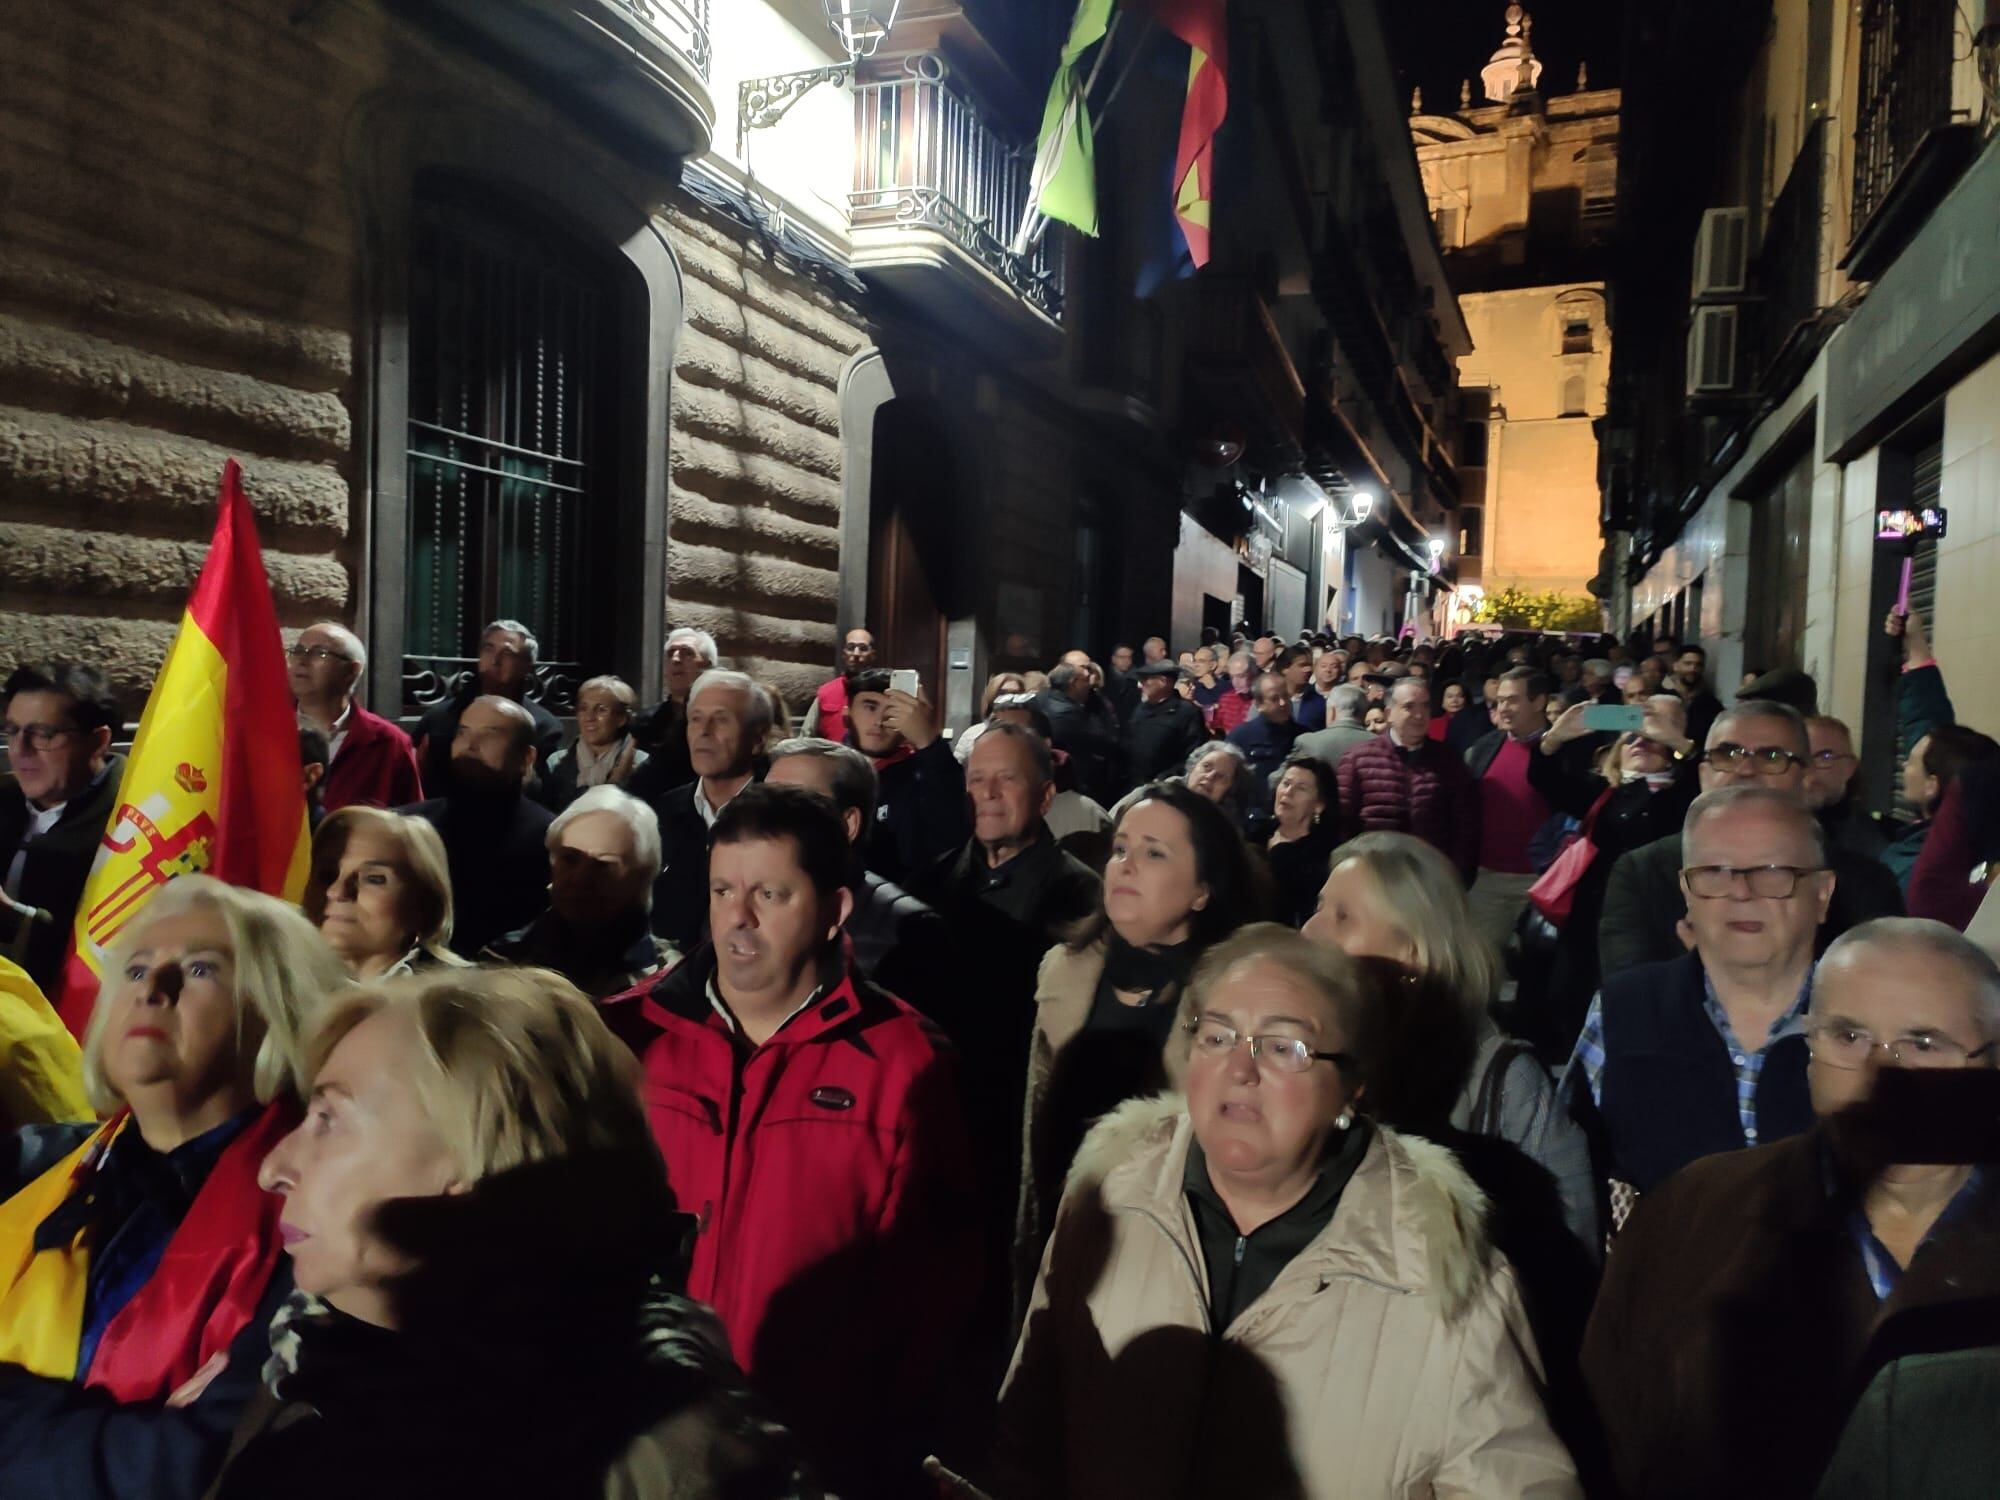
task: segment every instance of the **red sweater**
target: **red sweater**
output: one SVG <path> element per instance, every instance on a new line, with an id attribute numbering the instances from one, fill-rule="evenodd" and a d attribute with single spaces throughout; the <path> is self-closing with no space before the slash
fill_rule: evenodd
<path id="1" fill-rule="evenodd" d="M 346 733 L 321 784 L 321 804 L 328 814 L 351 804 L 393 809 L 424 800 L 413 744 L 401 727 L 355 703 L 350 710 Z"/>

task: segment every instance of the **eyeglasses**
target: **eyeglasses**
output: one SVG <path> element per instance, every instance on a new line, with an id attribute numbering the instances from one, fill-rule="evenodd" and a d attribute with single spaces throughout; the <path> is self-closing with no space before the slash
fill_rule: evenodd
<path id="1" fill-rule="evenodd" d="M 1810 764 L 1817 768 L 1826 769 L 1844 761 L 1852 761 L 1858 758 L 1853 754 L 1830 749 L 1824 749 L 1813 753 L 1810 758 Z"/>
<path id="2" fill-rule="evenodd" d="M 0 722 L 0 739 L 10 748 L 20 743 L 32 751 L 41 751 L 60 738 L 85 732 L 77 727 L 39 724 L 21 725 Z"/>
<path id="3" fill-rule="evenodd" d="M 872 643 L 864 642 L 847 642 L 842 645 L 844 653 L 852 655 L 864 655 L 871 654 L 874 649 Z"/>
<path id="4" fill-rule="evenodd" d="M 307 647 L 295 644 L 286 648 L 285 655 L 291 662 L 312 661 L 345 660 L 349 659 L 341 652 L 335 649 L 322 646 Z"/>
<path id="5" fill-rule="evenodd" d="M 1839 1022 L 1822 1022 L 1807 1026 L 1805 1033 L 1808 1049 L 1814 1060 L 1839 1069 L 1859 1069 L 1878 1048 L 1886 1052 L 1892 1066 L 1916 1069 L 1940 1070 L 1963 1068 L 1994 1050 L 1994 1043 L 1970 1050 L 1956 1040 L 1938 1031 L 1919 1030 L 1891 1039 L 1878 1039 L 1870 1031 Z"/>
<path id="6" fill-rule="evenodd" d="M 1801 867 L 1781 865 L 1750 867 L 1709 865 L 1685 868 L 1680 872 L 1690 894 L 1701 899 L 1717 899 L 1735 894 L 1739 877 L 1750 895 L 1772 899 L 1784 899 L 1793 896 L 1801 876 L 1820 872 L 1827 867 Z"/>
<path id="7" fill-rule="evenodd" d="M 1205 1018 L 1183 1028 L 1193 1039 L 1193 1049 L 1196 1056 L 1219 1060 L 1233 1052 L 1239 1044 L 1248 1043 L 1253 1062 L 1266 1062 L 1275 1071 L 1297 1074 L 1306 1070 L 1318 1059 L 1350 1066 L 1354 1060 L 1348 1053 L 1316 1051 L 1303 1039 L 1276 1036 L 1242 1035 L 1235 1028 L 1217 1020 Z"/>
<path id="8" fill-rule="evenodd" d="M 1772 746 L 1754 748 L 1726 742 L 1707 751 L 1704 757 L 1706 761 L 1727 771 L 1746 765 L 1757 774 L 1770 776 L 1783 775 L 1791 764 L 1806 765 L 1808 759 L 1780 747 Z"/>

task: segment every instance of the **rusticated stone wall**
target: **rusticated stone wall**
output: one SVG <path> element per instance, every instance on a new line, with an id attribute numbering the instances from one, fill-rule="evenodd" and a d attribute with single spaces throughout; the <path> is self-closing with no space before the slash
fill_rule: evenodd
<path id="1" fill-rule="evenodd" d="M 104 665 L 136 710 L 161 660 L 205 550 L 223 458 L 241 459 L 282 622 L 291 629 L 324 615 L 356 620 L 372 511 L 367 282 L 402 270 L 371 264 L 348 125 L 372 97 L 398 90 L 469 103 L 561 137 L 629 202 L 649 206 L 682 267 L 684 315 L 671 390 L 665 620 L 711 630 L 728 657 L 802 700 L 833 663 L 840 507 L 840 449 L 835 389 L 845 361 L 869 341 L 859 309 L 776 265 L 757 241 L 595 137 L 561 105 L 408 22 L 386 0 L 209 0 L 197 5 L 139 5 L 127 0 L 20 0 L 0 8 L 0 673 L 27 656 L 62 653 Z"/>

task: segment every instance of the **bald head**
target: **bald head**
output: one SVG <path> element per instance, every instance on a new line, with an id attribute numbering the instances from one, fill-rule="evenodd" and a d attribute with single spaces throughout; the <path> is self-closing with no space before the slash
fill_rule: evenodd
<path id="1" fill-rule="evenodd" d="M 1822 827 L 1796 795 L 1760 786 L 1729 786 L 1703 792 L 1688 809 L 1683 830 L 1684 865 L 1729 864 L 1744 867 L 1754 863 L 1820 867 L 1827 863 L 1826 839 Z"/>

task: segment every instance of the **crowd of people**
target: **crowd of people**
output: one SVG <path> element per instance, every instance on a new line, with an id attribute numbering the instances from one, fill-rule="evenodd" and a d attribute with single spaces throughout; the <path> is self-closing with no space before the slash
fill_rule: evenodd
<path id="1" fill-rule="evenodd" d="M 340 624 L 314 624 L 287 647 L 313 853 L 301 905 L 183 875 L 127 922 L 79 1046 L 49 1010 L 92 855 L 118 794 L 120 703 L 89 664 L 30 662 L 1 686 L 0 875 L 0 1493 L 81 1498 L 450 1495 L 1574 1497 L 1961 1494 L 1910 1477 L 1991 1473 L 1994 1439 L 1945 1415 L 1915 1456 L 1882 1436 L 2000 1373 L 2000 983 L 1987 887 L 2000 862 L 2000 744 L 1957 722 L 1919 616 L 1895 614 L 1901 821 L 1863 805 L 1858 740 L 1796 669 L 1749 675 L 1724 701 L 1695 642 L 1475 634 L 1448 642 L 1214 635 L 1175 655 L 1162 637 L 993 677 L 960 731 L 855 628 L 803 714 L 692 628 L 668 634 L 659 704 L 610 675 L 576 689 L 571 730 L 539 698 L 533 632 L 495 620 L 464 683 L 406 730 L 358 702 L 367 649 Z"/>

